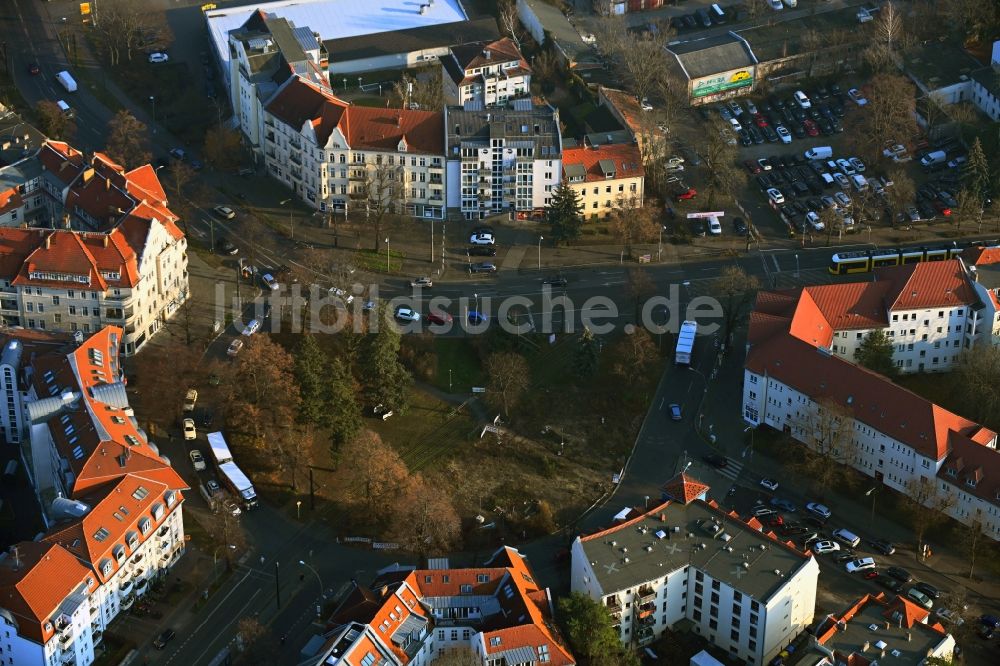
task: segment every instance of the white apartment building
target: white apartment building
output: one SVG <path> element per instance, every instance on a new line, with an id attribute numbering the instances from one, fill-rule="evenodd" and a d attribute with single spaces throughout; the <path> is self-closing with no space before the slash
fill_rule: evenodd
<path id="1" fill-rule="evenodd" d="M 594 220 L 608 218 L 620 204 L 641 209 L 643 203 L 644 181 L 644 169 L 638 146 L 634 143 L 607 144 L 564 147 L 562 160 L 564 181 L 579 196 L 585 218 Z"/>
<path id="2" fill-rule="evenodd" d="M 452 47 L 450 54 L 441 58 L 443 91 L 445 104 L 463 106 L 469 101 L 484 106 L 505 105 L 510 99 L 530 95 L 531 69 L 514 42 L 508 36 L 495 41 L 470 43 Z"/>
<path id="3" fill-rule="evenodd" d="M 369 589 L 356 584 L 327 623 L 326 642 L 301 664 L 382 664 L 386 666 L 423 666 L 454 649 L 471 650 L 483 666 L 506 664 L 551 664 L 555 666 L 572 666 L 575 662 L 558 633 L 553 618 L 553 610 L 548 590 L 538 586 L 524 556 L 512 547 L 500 548 L 481 568 L 452 569 L 444 558 L 430 560 L 427 569 L 395 566 L 382 570 Z"/>
<path id="4" fill-rule="evenodd" d="M 128 405 L 120 362 L 122 328 L 108 327 L 80 342 L 23 331 L 10 337 L 25 344 L 15 382 L 16 401 L 21 401 L 21 459 L 40 502 L 48 530 L 39 540 L 15 544 L 0 560 L 0 646 L 18 665 L 89 664 L 109 622 L 148 591 L 151 583 L 174 565 L 185 550 L 182 506 L 185 483 L 139 427 Z M 4 382 L 4 401 L 10 404 L 9 384 Z"/>
<path id="5" fill-rule="evenodd" d="M 817 342 L 817 334 L 828 337 L 817 318 L 800 318 L 797 310 L 789 314 L 787 293 L 761 292 L 750 321 L 743 393 L 743 419 L 753 427 L 767 425 L 834 459 L 836 463 L 847 464 L 898 491 L 911 494 L 917 491 L 926 503 L 967 524 L 981 523 L 984 534 L 1000 540 L 1000 454 L 997 450 L 997 434 L 979 424 L 948 411 L 870 371 L 845 360 Z"/>
<path id="6" fill-rule="evenodd" d="M 444 110 L 447 136 L 448 208 L 459 210 L 465 219 L 473 220 L 503 213 L 515 215 L 521 218 L 540 215 L 551 200 L 551 194 L 560 181 L 562 148 L 558 109 L 545 105 L 534 105 L 530 99 L 512 101 L 508 107 L 477 108 L 476 104 L 467 104 L 466 108 L 448 107 Z"/>
<path id="7" fill-rule="evenodd" d="M 445 168 L 443 144 L 443 116 L 440 112 L 354 106 L 340 100 L 327 91 L 297 76 L 287 81 L 268 103 L 264 112 L 264 146 L 265 164 L 269 174 L 289 187 L 309 205 L 321 211 L 365 210 L 366 203 L 391 203 L 396 213 L 417 217 L 443 219 L 445 212 Z"/>
<path id="8" fill-rule="evenodd" d="M 138 351 L 163 325 L 188 297 L 187 240 L 167 206 L 165 194 L 150 164 L 127 172 L 98 152 L 88 167 L 80 153 L 63 144 L 47 142 L 38 157 L 45 167 L 41 187 L 53 219 L 64 220 L 63 226 L 89 230 L 0 228 L 0 316 L 6 325 L 49 331 L 90 334 L 109 324 L 124 328 L 122 346 L 128 356 Z"/>
<path id="9" fill-rule="evenodd" d="M 976 344 L 1000 345 L 1000 247 L 981 247 L 966 248 L 961 257 L 968 270 L 979 300 L 978 319 L 982 322 Z"/>
<path id="10" fill-rule="evenodd" d="M 667 501 L 642 513 L 634 509 L 620 524 L 595 534 L 577 538 L 572 545 L 571 591 L 584 593 L 606 606 L 624 644 L 645 646 L 680 622 L 690 623 L 695 631 L 742 663 L 765 665 L 813 621 L 819 567 L 815 559 L 778 540 L 773 533 L 764 534 L 755 518 L 746 524 L 705 499 L 708 487 L 683 473 L 664 485 Z"/>
<path id="11" fill-rule="evenodd" d="M 894 360 L 901 373 L 946 371 L 952 369 L 962 352 L 972 347 L 979 338 L 1000 326 L 1000 319 L 984 310 L 972 278 L 962 261 L 956 259 L 876 269 L 870 281 L 812 286 L 772 293 L 763 304 L 771 313 L 792 318 L 792 326 L 802 337 L 816 346 L 827 348 L 832 354 L 850 361 L 855 361 L 855 352 L 869 332 L 883 330 L 894 345 Z"/>
<path id="12" fill-rule="evenodd" d="M 259 10 L 252 13 L 242 26 L 228 33 L 229 59 L 225 61 L 229 68 L 228 77 L 230 100 L 240 130 L 258 157 L 262 152 L 263 107 L 290 76 L 301 76 L 317 86 L 329 89 L 329 82 L 326 75 L 328 56 L 323 44 L 309 27 L 297 27 L 289 20 Z"/>

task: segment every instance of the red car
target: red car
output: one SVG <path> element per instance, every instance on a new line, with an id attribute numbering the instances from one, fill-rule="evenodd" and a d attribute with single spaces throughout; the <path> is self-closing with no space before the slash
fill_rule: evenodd
<path id="1" fill-rule="evenodd" d="M 806 119 L 803 123 L 803 127 L 804 127 L 808 136 L 813 137 L 818 136 L 819 132 L 818 128 L 815 122 L 810 119 Z"/>
<path id="2" fill-rule="evenodd" d="M 942 202 L 938 200 L 933 201 L 933 205 L 937 211 L 946 217 L 951 216 L 952 212 L 950 208 Z"/>
<path id="3" fill-rule="evenodd" d="M 766 117 L 762 114 L 758 113 L 754 118 L 756 123 L 758 127 L 763 128 L 768 126 L 768 122 Z"/>
<path id="4" fill-rule="evenodd" d="M 676 195 L 675 196 L 676 200 L 680 201 L 683 200 L 688 200 L 696 198 L 697 194 L 695 188 L 688 188 L 687 190 Z"/>
<path id="5" fill-rule="evenodd" d="M 433 311 L 427 314 L 427 319 L 430 323 L 442 325 L 450 324 L 453 319 L 449 313 L 442 311 Z"/>
<path id="6" fill-rule="evenodd" d="M 761 173 L 762 170 L 758 163 L 752 160 L 746 159 L 743 163 L 750 173 L 755 175 Z"/>
<path id="7" fill-rule="evenodd" d="M 39 66 L 35 63 L 29 63 L 28 68 L 29 74 L 33 75 L 37 75 L 41 72 Z"/>
<path id="8" fill-rule="evenodd" d="M 764 518 L 764 522 L 767 526 L 772 527 L 780 527 L 784 525 L 783 517 L 779 514 L 775 513 L 767 516 Z"/>
<path id="9" fill-rule="evenodd" d="M 872 580 L 879 577 L 879 573 L 875 570 L 871 570 L 864 572 L 863 577 L 868 580 Z"/>

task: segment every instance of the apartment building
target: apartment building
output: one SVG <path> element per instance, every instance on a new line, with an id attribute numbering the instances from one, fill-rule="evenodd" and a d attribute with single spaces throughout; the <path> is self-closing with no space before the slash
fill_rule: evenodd
<path id="1" fill-rule="evenodd" d="M 126 398 L 120 355 L 122 328 L 106 327 L 80 342 L 52 337 L 44 339 L 32 330 L 9 333 L 5 344 L 22 343 L 32 354 L 21 353 L 18 362 L 5 352 L 3 373 L 16 364 L 13 382 L 3 382 L 3 401 L 20 403 L 20 457 L 40 503 L 48 530 L 34 541 L 18 543 L 0 557 L 0 656 L 17 665 L 90 664 L 108 624 L 149 590 L 151 585 L 177 562 L 185 548 L 182 506 L 185 483 L 138 425 Z"/>
<path id="2" fill-rule="evenodd" d="M 551 194 L 560 181 L 562 148 L 558 110 L 546 105 L 536 105 L 529 99 L 511 101 L 508 106 L 483 109 L 470 103 L 464 108 L 446 107 L 448 208 L 458 210 L 466 220 L 482 219 L 494 215 L 506 213 L 522 218 L 541 215 L 551 199 Z"/>
<path id="3" fill-rule="evenodd" d="M 128 356 L 139 350 L 173 315 L 188 296 L 186 240 L 167 204 L 165 194 L 150 164 L 128 172 L 97 152 L 88 165 L 82 154 L 63 143 L 47 142 L 38 155 L 44 168 L 40 186 L 50 216 L 64 228 L 0 228 L 0 316 L 6 325 L 49 331 L 94 333 L 107 324 L 124 327 L 123 348 Z"/>
<path id="4" fill-rule="evenodd" d="M 955 656 L 956 642 L 939 622 L 930 622 L 931 613 L 904 597 L 881 592 L 863 596 L 842 613 L 828 615 L 819 625 L 812 640 L 812 650 L 822 655 L 820 661 L 809 660 L 818 666 L 831 666 L 835 664 L 870 663 L 885 660 L 906 664 L 922 664 L 931 656 L 950 662 Z"/>
<path id="5" fill-rule="evenodd" d="M 664 485 L 665 502 L 646 511 L 632 510 L 623 512 L 622 521 L 608 529 L 576 539 L 572 546 L 571 591 L 584 593 L 606 606 L 624 644 L 646 646 L 669 629 L 686 626 L 729 654 L 733 660 L 748 664 L 766 664 L 813 621 L 819 567 L 814 556 L 797 551 L 791 543 L 783 543 L 771 532 L 765 533 L 756 518 L 746 523 L 706 499 L 708 486 L 682 473 Z"/>
<path id="6" fill-rule="evenodd" d="M 264 113 L 265 164 L 269 174 L 289 187 L 309 205 L 321 211 L 341 212 L 365 209 L 377 205 L 387 206 L 397 213 L 417 217 L 443 219 L 445 212 L 445 168 L 442 125 L 443 116 L 440 112 L 354 106 L 340 100 L 324 89 L 298 76 L 287 81 L 266 105 Z"/>
<path id="7" fill-rule="evenodd" d="M 993 345 L 1000 345 L 1000 247 L 979 246 L 965 249 L 960 257 L 967 268 L 979 301 L 978 318 L 981 323 L 976 344 Z"/>
<path id="8" fill-rule="evenodd" d="M 510 99 L 530 95 L 531 69 L 514 42 L 508 36 L 495 41 L 468 43 L 452 47 L 449 55 L 441 58 L 443 93 L 445 104 L 463 106 L 469 101 L 484 106 L 505 105 Z"/>
<path id="9" fill-rule="evenodd" d="M 585 217 L 593 220 L 607 218 L 617 207 L 636 208 L 642 207 L 643 199 L 644 170 L 638 146 L 633 143 L 601 144 L 586 144 L 581 146 L 563 148 L 563 181 L 580 197 Z"/>
<path id="10" fill-rule="evenodd" d="M 893 359 L 901 373 L 946 371 L 952 369 L 963 351 L 971 348 L 984 333 L 988 336 L 1000 323 L 995 314 L 985 313 L 969 272 L 961 261 L 957 259 L 875 269 L 872 279 L 863 282 L 810 286 L 799 289 L 768 293 L 767 299 L 758 300 L 763 312 L 791 319 L 791 326 L 816 346 L 828 349 L 832 354 L 850 361 L 866 336 L 873 331 L 883 330 L 894 345 Z"/>
<path id="11" fill-rule="evenodd" d="M 241 131 L 256 155 L 262 155 L 263 108 L 280 86 L 293 76 L 303 77 L 318 87 L 329 89 L 329 81 L 326 75 L 328 56 L 324 45 L 309 27 L 298 27 L 291 21 L 257 8 L 239 28 L 228 33 L 229 57 L 225 62 L 229 69 L 227 79 L 231 104 Z"/>
<path id="12" fill-rule="evenodd" d="M 944 409 L 890 381 L 831 352 L 827 341 L 834 339 L 827 322 L 819 317 L 800 317 L 797 309 L 789 309 L 789 292 L 761 292 L 750 318 L 742 403 L 744 420 L 752 427 L 767 426 L 784 433 L 840 464 L 850 465 L 878 482 L 910 496 L 966 524 L 980 524 L 985 535 L 1000 540 L 1000 454 L 997 450 L 997 434 L 975 422 Z"/>
<path id="13" fill-rule="evenodd" d="M 504 664 L 552 664 L 556 666 L 572 666 L 576 662 L 559 635 L 554 622 L 551 596 L 547 589 L 539 587 L 525 557 L 515 549 L 503 546 L 481 567 L 460 569 L 450 568 L 447 559 L 431 559 L 426 570 L 395 566 L 382 570 L 369 589 L 356 584 L 327 623 L 326 641 L 301 664 L 382 664 L 386 666 L 424 666 L 452 650 L 468 650 L 485 666 Z"/>

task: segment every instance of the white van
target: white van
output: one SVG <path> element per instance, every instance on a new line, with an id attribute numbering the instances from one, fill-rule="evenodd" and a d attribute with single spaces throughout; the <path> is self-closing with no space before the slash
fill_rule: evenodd
<path id="1" fill-rule="evenodd" d="M 853 185 L 855 189 L 859 192 L 863 192 L 867 190 L 869 185 L 866 179 L 863 175 L 859 174 L 855 174 L 850 177 Z"/>
<path id="2" fill-rule="evenodd" d="M 833 154 L 832 147 L 828 146 L 818 146 L 805 151 L 804 154 L 805 158 L 810 160 L 829 159 Z"/>
<path id="3" fill-rule="evenodd" d="M 710 14 L 712 18 L 714 24 L 721 25 L 725 23 L 727 18 L 725 11 L 721 8 L 719 4 L 713 4 L 711 7 Z"/>
<path id="4" fill-rule="evenodd" d="M 792 8 L 796 8 L 797 6 L 797 0 L 783 0 L 784 3 L 787 7 Z"/>
<path id="5" fill-rule="evenodd" d="M 859 537 L 848 530 L 843 528 L 833 530 L 832 536 L 838 541 L 852 548 L 856 548 L 860 545 L 861 541 L 860 537 Z"/>
<path id="6" fill-rule="evenodd" d="M 945 152 L 938 150 L 939 151 L 934 151 L 922 157 L 920 161 L 922 166 L 926 168 L 943 162 L 948 158 Z"/>
<path id="7" fill-rule="evenodd" d="M 56 104 L 64 116 L 68 118 L 73 118 L 75 115 L 75 111 L 63 100 L 57 100 Z"/>

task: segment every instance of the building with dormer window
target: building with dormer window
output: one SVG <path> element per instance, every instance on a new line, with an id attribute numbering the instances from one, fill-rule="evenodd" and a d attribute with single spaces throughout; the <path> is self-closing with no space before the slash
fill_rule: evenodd
<path id="1" fill-rule="evenodd" d="M 531 69 L 514 42 L 508 36 L 492 42 L 475 42 L 452 47 L 450 54 L 441 58 L 443 91 L 445 104 L 462 106 L 467 102 L 475 102 L 485 106 L 504 105 L 508 100 L 530 94 Z"/>
<path id="2" fill-rule="evenodd" d="M 392 183 L 394 212 L 417 217 L 443 219 L 445 211 L 445 168 L 443 144 L 443 116 L 440 112 L 354 106 L 341 100 L 328 91 L 301 78 L 293 77 L 286 82 L 265 107 L 263 136 L 265 165 L 269 174 L 289 187 L 309 205 L 321 211 L 342 213 L 348 210 L 364 210 L 366 201 L 373 200 L 373 190 L 388 191 Z"/>
<path id="3" fill-rule="evenodd" d="M 644 170 L 638 146 L 633 143 L 588 145 L 563 148 L 563 180 L 581 199 L 584 217 L 588 219 L 604 219 L 614 211 L 615 207 L 623 204 L 631 208 L 642 207 L 643 199 Z"/>

